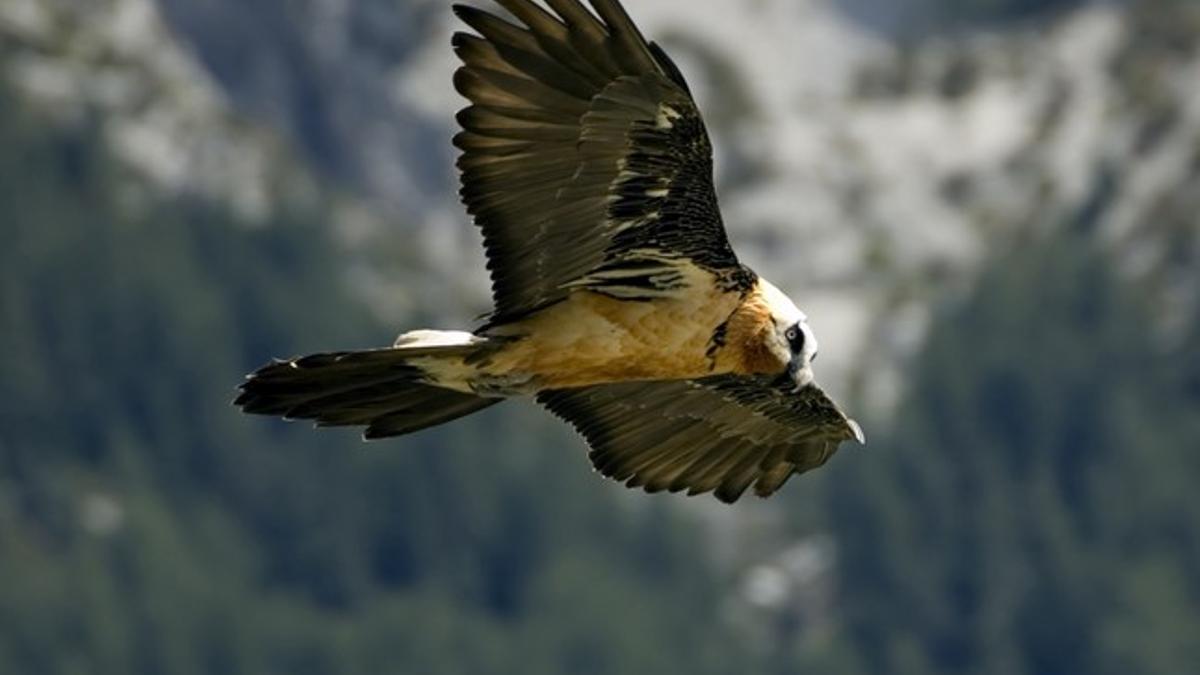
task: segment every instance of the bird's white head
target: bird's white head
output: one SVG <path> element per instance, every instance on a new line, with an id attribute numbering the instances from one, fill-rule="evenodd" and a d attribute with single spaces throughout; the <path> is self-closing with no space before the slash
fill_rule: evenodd
<path id="1" fill-rule="evenodd" d="M 785 294 L 772 284 L 764 279 L 760 279 L 761 292 L 770 310 L 775 326 L 776 340 L 775 348 L 788 364 L 787 373 L 796 383 L 797 388 L 806 386 L 814 380 L 812 365 L 817 356 L 819 347 L 816 337 L 808 324 L 807 317 Z"/>

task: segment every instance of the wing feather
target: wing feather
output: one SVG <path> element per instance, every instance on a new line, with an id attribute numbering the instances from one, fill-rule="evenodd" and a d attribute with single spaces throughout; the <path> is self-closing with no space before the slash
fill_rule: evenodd
<path id="1" fill-rule="evenodd" d="M 658 71 L 659 67 L 650 51 L 647 42 L 620 3 L 615 0 L 590 0 L 591 4 L 609 28 L 610 38 L 615 44 L 613 51 L 619 61 L 623 61 L 629 71 L 638 72 L 651 72 Z"/>
<path id="2" fill-rule="evenodd" d="M 763 473 L 760 467 L 761 455 L 764 449 L 756 445 L 752 445 L 744 451 L 739 462 L 726 474 L 714 493 L 719 500 L 728 503 L 734 503 L 742 496 L 749 487 Z"/>
<path id="3" fill-rule="evenodd" d="M 862 440 L 861 430 L 814 384 L 797 391 L 781 378 L 719 376 L 701 380 L 624 383 L 541 393 L 539 401 L 555 414 L 571 423 L 589 442 L 591 460 L 598 471 L 631 487 L 643 487 L 649 492 L 686 492 L 690 495 L 712 492 L 723 501 L 734 502 L 753 486 L 755 493 L 763 498 L 779 490 L 791 476 L 824 465 L 843 441 Z"/>
<path id="4" fill-rule="evenodd" d="M 753 276 L 740 265 L 727 242 L 712 182 L 712 148 L 700 115 L 678 69 L 658 46 L 649 44 L 617 0 L 590 0 L 591 10 L 578 0 L 547 0 L 548 10 L 529 0 L 495 0 L 515 18 L 516 24 L 473 7 L 455 6 L 455 13 L 479 35 L 459 33 L 453 43 L 463 66 L 455 75 L 455 86 L 472 104 L 457 116 L 463 131 L 456 137 L 464 203 L 483 233 L 495 303 L 491 324 L 507 323 L 560 300 L 575 289 L 586 288 L 624 299 L 642 299 L 632 290 L 603 282 L 589 287 L 592 272 L 635 251 L 653 250 L 664 259 L 685 258 L 704 269 L 741 283 Z"/>
<path id="5" fill-rule="evenodd" d="M 781 489 L 784 485 L 796 471 L 796 466 L 789 462 L 783 462 L 776 465 L 764 472 L 755 484 L 755 493 L 760 497 L 767 497 Z"/>

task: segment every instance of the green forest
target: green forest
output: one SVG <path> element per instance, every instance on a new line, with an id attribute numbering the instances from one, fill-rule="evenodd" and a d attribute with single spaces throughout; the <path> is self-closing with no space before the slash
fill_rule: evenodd
<path id="1" fill-rule="evenodd" d="M 244 417 L 230 405 L 242 375 L 276 356 L 387 344 L 399 329 L 376 320 L 347 280 L 346 259 L 319 210 L 281 210 L 268 223 L 252 225 L 212 202 L 132 191 L 124 169 L 98 140 L 97 119 L 69 130 L 44 123 L 16 94 L 0 89 L 0 539 L 0 674 L 289 675 L 352 673 L 621 673 L 1163 674 L 1191 672 L 1200 654 L 1200 308 L 1162 322 L 1167 307 L 1149 281 L 1132 281 L 1100 243 L 1088 210 L 997 245 L 971 288 L 942 302 L 892 422 L 867 423 L 871 445 L 844 449 L 824 470 L 794 481 L 778 498 L 793 534 L 831 532 L 838 542 L 831 625 L 814 639 L 765 647 L 729 616 L 736 580 L 713 556 L 698 516 L 666 497 L 628 493 L 591 472 L 581 440 L 532 405 L 516 402 L 406 440 L 367 445 L 356 434 Z"/>

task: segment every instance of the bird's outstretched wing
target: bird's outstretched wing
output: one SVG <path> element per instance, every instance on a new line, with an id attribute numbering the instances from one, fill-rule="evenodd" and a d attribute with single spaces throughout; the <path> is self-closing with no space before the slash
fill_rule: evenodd
<path id="1" fill-rule="evenodd" d="M 595 15 L 576 0 L 546 0 L 553 13 L 530 0 L 495 0 L 521 22 L 519 26 L 472 7 L 455 6 L 457 15 L 480 34 L 456 33 L 453 44 L 464 65 L 455 75 L 455 87 L 473 103 L 457 115 L 463 131 L 456 136 L 464 202 L 484 234 L 495 303 L 493 324 L 515 319 L 562 299 L 573 288 L 586 287 L 624 299 L 653 299 L 680 289 L 690 264 L 716 274 L 731 287 L 752 284 L 752 273 L 742 268 L 727 241 L 713 188 L 711 145 L 700 114 L 678 69 L 659 47 L 646 41 L 617 0 L 590 0 Z"/>
<path id="2" fill-rule="evenodd" d="M 649 492 L 687 492 L 692 495 L 714 491 L 719 499 L 732 504 L 752 485 L 760 498 L 773 494 L 793 475 L 821 467 L 845 440 L 865 441 L 859 425 L 844 415 L 820 389 L 812 384 L 797 391 L 787 378 L 720 376 L 692 381 L 636 382 L 545 392 L 537 397 L 540 403 L 575 427 L 591 445 L 590 458 L 599 472 L 631 487 L 643 487 Z"/>

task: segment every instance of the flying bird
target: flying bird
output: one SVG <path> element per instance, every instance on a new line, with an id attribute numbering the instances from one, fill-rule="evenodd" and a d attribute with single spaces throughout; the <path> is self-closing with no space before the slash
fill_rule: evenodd
<path id="1" fill-rule="evenodd" d="M 713 184 L 712 145 L 682 72 L 658 44 L 648 41 L 616 0 L 543 0 L 496 0 L 512 17 L 508 20 L 470 6 L 456 5 L 453 12 L 475 32 L 456 32 L 452 44 L 463 65 L 454 75 L 454 88 L 471 103 L 457 115 L 461 198 L 483 235 L 495 306 L 481 327 L 471 332 L 422 330 L 403 333 L 391 348 L 314 355 L 268 364 L 246 379 L 235 403 L 248 413 L 312 420 L 319 426 L 365 426 L 366 440 L 399 436 L 451 421 L 512 397 L 529 396 L 576 428 L 588 442 L 593 466 L 605 476 L 651 492 L 710 493 L 731 504 L 752 487 L 761 498 L 777 492 L 791 476 L 824 465 L 843 441 L 864 442 L 863 433 L 814 382 L 812 366 L 819 348 L 806 316 L 784 293 L 739 261 L 726 236 Z"/>

